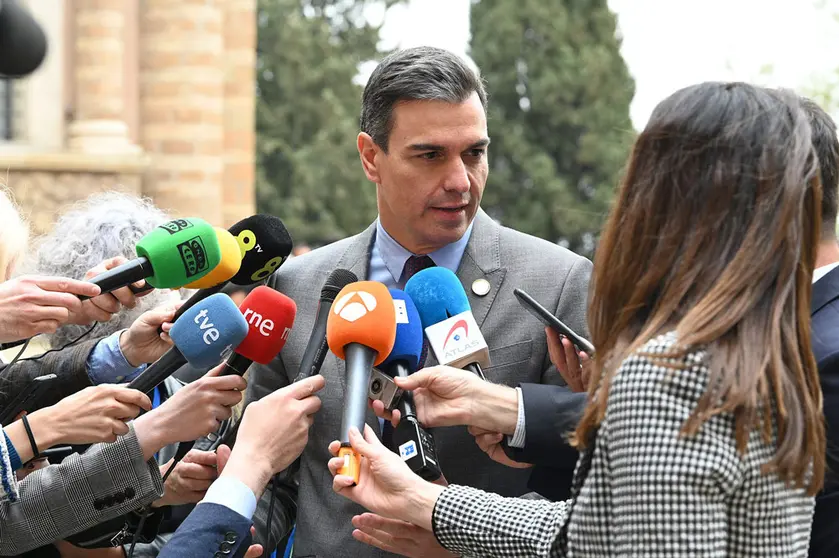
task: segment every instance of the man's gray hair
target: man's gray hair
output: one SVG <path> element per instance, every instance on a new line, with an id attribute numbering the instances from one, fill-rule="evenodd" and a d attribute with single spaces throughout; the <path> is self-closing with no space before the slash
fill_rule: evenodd
<path id="1" fill-rule="evenodd" d="M 52 230 L 38 240 L 35 254 L 28 266 L 32 273 L 83 279 L 86 272 L 107 259 L 120 255 L 130 260 L 136 258 L 135 245 L 139 240 L 157 226 L 171 219 L 164 211 L 158 208 L 148 199 L 117 192 L 109 192 L 93 195 L 73 205 L 60 217 Z M 170 290 L 153 290 L 138 300 L 137 308 L 131 309 L 122 308 L 108 323 L 99 323 L 91 336 L 104 336 L 129 326 L 141 313 L 172 300 L 174 295 Z M 70 324 L 62 327 L 47 337 L 52 348 L 60 347 L 78 337 L 90 327 Z"/>
<path id="2" fill-rule="evenodd" d="M 361 131 L 367 133 L 380 148 L 387 152 L 389 137 L 393 124 L 392 114 L 395 106 L 399 101 L 422 100 L 432 100 L 458 104 L 465 101 L 476 92 L 485 110 L 487 106 L 487 94 L 482 80 L 466 61 L 453 53 L 439 48 L 423 46 L 400 50 L 385 57 L 372 73 L 364 89 L 360 122 Z"/>

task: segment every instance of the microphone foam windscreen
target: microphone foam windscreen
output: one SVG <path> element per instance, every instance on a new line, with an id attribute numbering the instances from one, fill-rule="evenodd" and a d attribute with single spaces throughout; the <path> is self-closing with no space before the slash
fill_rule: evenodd
<path id="1" fill-rule="evenodd" d="M 358 281 L 356 274 L 348 270 L 339 268 L 332 271 L 325 282 L 321 292 L 321 300 L 330 302 L 334 301 L 338 293 L 347 285 Z"/>
<path id="2" fill-rule="evenodd" d="M 249 293 L 242 303 L 239 308 L 247 323 L 249 328 L 248 334 L 235 351 L 244 357 L 261 364 L 269 364 L 283 348 L 293 325 L 297 310 L 295 302 L 287 296 L 267 286 L 259 286 Z"/>
<path id="3" fill-rule="evenodd" d="M 5 0 L 0 3 L 0 75 L 8 77 L 24 77 L 36 71 L 45 58 L 47 50 L 47 38 L 42 28 L 27 11 L 20 6 L 18 0 Z"/>
<path id="4" fill-rule="evenodd" d="M 202 289 L 214 287 L 219 284 L 227 281 L 239 271 L 242 261 L 242 254 L 237 239 L 226 230 L 218 227 L 214 227 L 220 247 L 220 263 L 206 275 L 200 279 L 185 285 L 185 288 L 192 289 Z"/>
<path id="5" fill-rule="evenodd" d="M 180 288 L 205 276 L 220 263 L 221 253 L 218 237 L 210 224 L 200 218 L 186 218 L 169 221 L 157 227 L 140 239 L 135 248 L 138 257 L 145 257 L 150 261 L 154 274 L 146 279 L 149 284 L 156 288 Z"/>
<path id="6" fill-rule="evenodd" d="M 256 283 L 268 277 L 284 262 L 291 252 L 292 248 L 292 239 L 281 219 L 271 215 L 259 214 L 244 219 L 231 227 L 229 231 L 237 240 L 243 255 L 240 269 L 230 280 L 233 284 L 246 286 Z"/>
<path id="7" fill-rule="evenodd" d="M 408 280 L 405 286 L 405 291 L 415 304 L 421 320 L 423 328 L 427 328 L 452 316 L 471 310 L 469 302 L 465 291 L 457 276 L 451 270 L 441 267 L 431 267 L 418 272 Z"/>
<path id="8" fill-rule="evenodd" d="M 169 333 L 174 343 L 191 365 L 196 368 L 206 368 L 216 365 L 229 355 L 245 338 L 248 332 L 248 326 L 242 314 L 235 304 L 226 294 L 217 293 L 198 302 L 177 319 Z"/>
<path id="9" fill-rule="evenodd" d="M 410 372 L 417 371 L 423 348 L 423 329 L 419 314 L 416 307 L 410 297 L 402 290 L 391 288 L 389 292 L 393 298 L 395 310 L 396 333 L 394 345 L 390 353 L 383 363 L 384 367 L 393 362 L 401 361 L 405 363 Z"/>
<path id="10" fill-rule="evenodd" d="M 391 352 L 395 341 L 396 327 L 396 320 L 393 300 L 385 285 L 374 281 L 360 281 L 348 285 L 341 290 L 332 306 L 327 322 L 327 342 L 331 351 L 341 359 L 345 359 L 344 348 L 351 343 L 357 343 L 368 347 L 378 352 L 373 365 L 378 366 Z"/>

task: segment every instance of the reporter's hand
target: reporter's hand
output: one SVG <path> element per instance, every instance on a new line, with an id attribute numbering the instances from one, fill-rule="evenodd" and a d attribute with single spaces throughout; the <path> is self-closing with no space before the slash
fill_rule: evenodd
<path id="1" fill-rule="evenodd" d="M 136 306 L 138 297 L 126 286 L 109 293 L 105 293 L 85 301 L 79 311 L 73 313 L 70 323 L 86 325 L 96 322 L 108 322 L 114 314 L 120 311 L 121 306 L 130 309 Z M 89 280 L 103 273 L 121 265 L 129 261 L 125 257 L 117 256 L 104 261 L 85 273 L 85 280 Z M 145 279 L 132 284 L 138 288 L 145 285 Z"/>
<path id="2" fill-rule="evenodd" d="M 547 344 L 550 358 L 569 388 L 575 392 L 582 392 L 587 391 L 591 372 L 591 361 L 586 352 L 580 350 L 579 357 L 575 347 L 571 341 L 550 328 L 546 327 Z"/>
<path id="3" fill-rule="evenodd" d="M 222 363 L 200 378 L 183 387 L 154 410 L 141 416 L 134 421 L 134 427 L 144 455 L 148 459 L 161 448 L 172 443 L 192 441 L 217 430 L 222 422 L 231 416 L 233 407 L 242 400 L 242 392 L 246 387 L 246 381 L 238 375 L 218 376 L 224 367 Z"/>
<path id="4" fill-rule="evenodd" d="M 431 515 L 437 498 L 444 489 L 441 485 L 429 483 L 413 473 L 405 462 L 396 454 L 384 446 L 370 427 L 366 424 L 363 438 L 355 427 L 350 428 L 349 438 L 353 449 L 362 456 L 358 484 L 354 486 L 354 478 L 338 474 L 344 463 L 344 459 L 337 456 L 341 446 L 339 441 L 333 441 L 329 446 L 330 453 L 335 457 L 329 460 L 328 467 L 333 476 L 333 491 L 379 515 L 408 522 L 426 529 L 431 530 Z"/>
<path id="5" fill-rule="evenodd" d="M 152 404 L 148 397 L 139 391 L 121 386 L 105 384 L 86 388 L 60 401 L 55 405 L 31 413 L 28 420 L 41 450 L 57 444 L 73 445 L 115 441 L 117 437 L 129 433 L 129 428 L 126 423 L 136 417 L 142 409 L 150 411 Z M 50 445 L 41 445 L 44 439 L 50 440 Z"/>
<path id="6" fill-rule="evenodd" d="M 218 458 L 216 453 L 192 449 L 186 454 L 166 480 L 163 497 L 153 503 L 152 507 L 159 507 L 195 503 L 201 500 L 212 483 L 217 478 L 219 471 L 217 470 Z M 161 475 L 165 475 L 174 460 L 170 459 L 166 464 L 160 466 Z"/>
<path id="7" fill-rule="evenodd" d="M 493 461 L 512 468 L 531 468 L 532 464 L 514 461 L 507 456 L 501 445 L 504 435 L 500 433 L 488 431 L 477 427 L 470 426 L 468 429 L 469 433 L 473 435 L 477 444 Z"/>
<path id="8" fill-rule="evenodd" d="M 172 341 L 168 333 L 175 313 L 182 303 L 178 302 L 148 311 L 140 315 L 127 330 L 123 331 L 119 339 L 120 349 L 128 362 L 133 368 L 145 363 L 154 362 L 172 347 Z M 157 328 L 165 326 L 164 333 L 159 333 Z"/>
<path id="9" fill-rule="evenodd" d="M 90 283 L 67 278 L 40 276 L 23 276 L 0 283 L 0 342 L 7 342 L 28 338 L 35 335 L 53 333 L 61 326 L 71 320 L 71 316 L 81 311 L 83 302 L 77 296 L 96 296 L 100 291 L 99 287 Z"/>
<path id="10" fill-rule="evenodd" d="M 258 499 L 272 475 L 288 467 L 302 452 L 308 442 L 309 429 L 313 422 L 313 415 L 321 408 L 321 400 L 314 394 L 325 386 L 324 376 L 316 375 L 289 385 L 249 404 L 245 409 L 237 435 L 235 447 L 225 467 L 223 474 L 233 476 L 251 488 Z"/>
<path id="11" fill-rule="evenodd" d="M 412 558 L 448 558 L 457 556 L 441 546 L 432 532 L 400 520 L 390 519 L 371 513 L 353 516 L 352 523 L 355 529 L 352 533 L 353 538 L 361 542 L 391 553 Z"/>

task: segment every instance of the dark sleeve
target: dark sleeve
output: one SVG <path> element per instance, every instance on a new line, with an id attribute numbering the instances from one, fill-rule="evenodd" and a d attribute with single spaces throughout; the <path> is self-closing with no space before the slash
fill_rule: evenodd
<path id="1" fill-rule="evenodd" d="M 159 554 L 159 558 L 182 558 L 188 556 L 243 556 L 251 544 L 250 521 L 236 512 L 224 506 L 212 503 L 204 503 L 197 506 L 175 533 Z"/>
<path id="2" fill-rule="evenodd" d="M 54 382 L 48 398 L 41 405 L 45 407 L 55 404 L 62 399 L 92 385 L 88 375 L 86 362 L 93 349 L 101 339 L 97 338 L 83 342 L 60 351 L 49 353 L 37 360 L 20 360 L 11 366 L 4 365 L 0 372 L 0 409 L 7 405 L 18 392 L 26 386 L 31 379 L 48 374 L 54 374 L 58 375 L 58 381 Z"/>
<path id="3" fill-rule="evenodd" d="M 524 448 L 513 448 L 505 444 L 505 450 L 508 456 L 516 461 L 539 465 L 574 469 L 579 452 L 568 444 L 568 434 L 575 429 L 585 407 L 587 397 L 585 393 L 573 393 L 567 387 L 539 384 L 520 384 L 523 399 L 526 431 Z"/>

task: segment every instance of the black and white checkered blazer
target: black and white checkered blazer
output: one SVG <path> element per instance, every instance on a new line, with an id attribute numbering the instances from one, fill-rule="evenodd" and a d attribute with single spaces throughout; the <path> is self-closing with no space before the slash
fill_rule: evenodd
<path id="1" fill-rule="evenodd" d="M 128 423 L 130 432 L 113 443 L 93 445 L 81 455 L 75 454 L 68 457 L 59 465 L 51 465 L 28 475 L 19 485 L 19 499 L 0 501 L 0 555 L 5 556 L 20 554 L 82 531 L 100 523 L 151 503 L 163 494 L 163 486 L 158 463 L 153 459 L 145 460 L 132 424 Z"/>
<path id="2" fill-rule="evenodd" d="M 766 445 L 757 432 L 752 433 L 743 459 L 736 452 L 733 416 L 720 414 L 705 422 L 697 436 L 685 439 L 678 432 L 706 389 L 709 375 L 702 351 L 695 351 L 685 356 L 686 370 L 676 370 L 658 365 L 635 353 L 622 363 L 608 396 L 606 415 L 596 435 L 596 441 L 579 457 L 571 499 L 562 503 L 504 498 L 467 487 L 451 486 L 440 495 L 433 513 L 433 529 L 441 545 L 463 556 L 523 557 L 528 556 L 597 558 L 602 557 L 764 557 L 803 558 L 807 556 L 814 501 L 801 490 L 787 488 L 776 476 L 762 476 L 759 468 L 775 454 L 775 444 Z M 662 353 L 676 342 L 673 333 L 657 337 L 641 349 L 647 353 Z"/>

